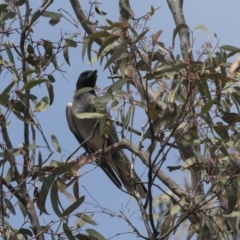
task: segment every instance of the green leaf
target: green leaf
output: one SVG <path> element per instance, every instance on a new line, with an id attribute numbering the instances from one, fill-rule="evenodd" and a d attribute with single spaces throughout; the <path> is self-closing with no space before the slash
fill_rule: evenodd
<path id="1" fill-rule="evenodd" d="M 209 30 L 209 29 L 202 25 L 197 25 L 199 26 L 195 27 L 195 29 L 199 29 L 204 31 L 207 35 L 208 38 L 210 39 L 211 34 Z"/>
<path id="2" fill-rule="evenodd" d="M 178 32 L 183 28 L 188 28 L 186 29 L 190 28 L 185 24 L 184 23 L 180 24 L 174 29 L 172 43 L 173 48 L 174 48 L 175 40 L 175 38 Z"/>
<path id="3" fill-rule="evenodd" d="M 219 48 L 223 49 L 225 51 L 231 51 L 229 52 L 235 51 L 239 51 L 239 48 L 229 45 L 224 45 Z"/>
<path id="4" fill-rule="evenodd" d="M 122 1 L 120 2 L 123 8 L 132 16 L 134 16 L 134 14 L 130 6 L 129 7 L 129 3 L 128 5 L 125 1 Z"/>
<path id="5" fill-rule="evenodd" d="M 5 49 L 9 58 L 10 62 L 14 64 L 15 66 L 14 58 L 10 48 L 11 47 L 5 46 Z"/>
<path id="6" fill-rule="evenodd" d="M 66 43 L 71 47 L 76 48 L 78 46 L 76 41 L 75 41 L 70 38 L 66 39 L 65 38 Z"/>
<path id="7" fill-rule="evenodd" d="M 20 234 L 27 235 L 31 237 L 33 236 L 33 234 L 30 230 L 25 228 L 22 228 L 18 230 L 19 235 Z"/>
<path id="8" fill-rule="evenodd" d="M 188 169 L 193 165 L 197 163 L 197 158 L 193 156 L 194 157 L 191 157 L 185 160 L 181 166 L 181 170 L 182 169 L 185 170 L 183 169 Z"/>
<path id="9" fill-rule="evenodd" d="M 80 234 L 75 235 L 75 238 L 79 240 L 91 240 L 89 237 L 83 234 L 82 234 L 78 233 Z"/>
<path id="10" fill-rule="evenodd" d="M 22 213 L 24 218 L 27 216 L 27 212 L 26 209 L 23 204 L 19 201 L 18 200 L 18 204 L 20 209 Z"/>
<path id="11" fill-rule="evenodd" d="M 99 233 L 93 229 L 86 229 L 85 231 L 90 235 L 94 237 L 98 240 L 105 240 L 105 238 Z"/>
<path id="12" fill-rule="evenodd" d="M 214 131 L 220 136 L 223 141 L 225 141 L 229 139 L 228 129 L 229 129 L 228 127 L 223 125 L 223 123 L 219 122 L 217 122 L 213 127 Z"/>
<path id="13" fill-rule="evenodd" d="M 57 183 L 56 181 L 58 180 L 55 180 L 51 188 L 50 197 L 52 205 L 52 207 L 56 215 L 60 218 L 62 217 L 62 214 L 60 210 L 59 211 L 58 203 L 59 199 L 58 194 L 58 188 Z"/>
<path id="14" fill-rule="evenodd" d="M 105 39 L 104 40 L 97 54 L 98 59 L 99 57 L 104 50 L 114 42 L 118 40 L 120 38 L 119 35 L 112 35 L 110 36 Z"/>
<path id="15" fill-rule="evenodd" d="M 4 199 L 5 205 L 13 215 L 16 215 L 16 213 L 13 205 L 9 199 L 5 198 Z"/>
<path id="16" fill-rule="evenodd" d="M 201 113 L 203 114 L 208 113 L 215 102 L 214 100 L 209 100 L 211 101 L 206 102 L 201 109 Z"/>
<path id="17" fill-rule="evenodd" d="M 41 11 L 43 10 L 40 9 L 38 10 L 34 13 L 30 23 L 31 26 L 41 15 Z"/>
<path id="18" fill-rule="evenodd" d="M 43 17 L 51 18 L 49 22 L 49 24 L 53 26 L 60 22 L 61 17 L 62 17 L 64 16 L 60 13 L 57 13 L 48 11 L 44 11 L 42 14 Z"/>
<path id="19" fill-rule="evenodd" d="M 155 10 L 153 6 L 151 6 L 150 16 L 153 16 L 155 12 Z"/>
<path id="20" fill-rule="evenodd" d="M 49 20 L 49 24 L 53 26 L 59 23 L 60 22 L 60 18 L 56 18 L 58 19 L 51 19 Z"/>
<path id="21" fill-rule="evenodd" d="M 106 115 L 105 114 L 97 113 L 98 112 L 94 112 L 92 113 L 80 113 L 76 114 L 76 117 L 82 119 L 86 119 L 90 118 L 97 119 L 102 118 Z"/>
<path id="22" fill-rule="evenodd" d="M 144 31 L 137 36 L 133 43 L 134 44 L 135 44 L 141 40 L 149 30 L 146 30 Z"/>
<path id="23" fill-rule="evenodd" d="M 66 235 L 68 239 L 69 240 L 75 240 L 75 238 L 72 234 L 72 232 L 70 228 L 69 228 L 65 222 L 63 222 L 63 230 Z"/>
<path id="24" fill-rule="evenodd" d="M 175 205 L 170 209 L 170 213 L 173 218 L 176 214 L 178 214 L 182 208 L 180 205 L 177 204 Z"/>
<path id="25" fill-rule="evenodd" d="M 31 81 L 24 84 L 24 85 L 21 90 L 22 92 L 24 89 L 29 90 L 36 86 L 41 84 L 41 83 L 49 81 L 46 79 L 41 79 L 39 80 Z"/>
<path id="26" fill-rule="evenodd" d="M 87 36 L 87 39 L 92 39 L 94 41 L 95 38 L 105 38 L 110 36 L 111 34 L 109 32 L 105 31 L 99 31 L 101 32 L 96 32 Z"/>
<path id="27" fill-rule="evenodd" d="M 15 82 L 11 82 L 3 91 L 0 95 L 0 104 L 3 103 L 10 91 L 15 84 Z"/>
<path id="28" fill-rule="evenodd" d="M 34 110 L 36 112 L 42 112 L 46 110 L 49 106 L 48 99 L 48 97 L 44 97 L 35 105 Z"/>
<path id="29" fill-rule="evenodd" d="M 47 76 L 49 81 L 52 83 L 55 82 L 55 79 L 52 75 L 48 74 Z"/>
<path id="30" fill-rule="evenodd" d="M 82 221 L 80 221 L 79 225 L 81 226 L 79 227 L 83 227 L 86 223 L 88 223 L 92 225 L 99 225 L 92 219 L 93 215 L 94 214 L 88 215 L 84 213 L 78 213 L 76 214 L 75 215 L 75 216 L 82 219 Z"/>
<path id="31" fill-rule="evenodd" d="M 93 88 L 89 87 L 85 87 L 75 92 L 73 98 L 74 98 L 83 93 L 88 92 L 93 90 Z"/>
<path id="32" fill-rule="evenodd" d="M 228 206 L 228 214 L 230 214 L 233 210 L 234 209 L 237 202 L 238 196 L 238 182 L 237 178 L 234 178 L 229 181 L 231 181 L 229 185 L 227 187 Z"/>
<path id="33" fill-rule="evenodd" d="M 85 38 L 84 43 L 82 47 L 82 62 L 84 62 L 84 57 L 89 43 L 90 39 L 86 39 Z"/>
<path id="34" fill-rule="evenodd" d="M 129 108 L 125 117 L 124 116 L 123 126 L 124 130 L 125 128 L 126 130 L 129 125 L 130 120 L 133 110 L 133 106 L 129 107 Z"/>
<path id="35" fill-rule="evenodd" d="M 48 11 L 44 11 L 42 15 L 43 17 L 52 18 L 56 18 L 54 19 L 59 18 L 63 17 L 64 16 L 60 13 L 57 13 Z"/>
<path id="36" fill-rule="evenodd" d="M 40 170 L 42 167 L 42 161 L 43 163 L 42 158 L 42 156 L 41 151 L 39 151 L 38 156 L 38 166 Z"/>
<path id="37" fill-rule="evenodd" d="M 65 60 L 70 67 L 69 56 L 68 54 L 69 46 L 65 40 L 65 42 L 63 51 L 63 55 Z"/>
<path id="38" fill-rule="evenodd" d="M 51 133 L 51 137 L 53 145 L 55 149 L 58 153 L 61 153 L 61 147 L 56 137 L 53 133 Z"/>
<path id="39" fill-rule="evenodd" d="M 50 81 L 46 81 L 48 82 L 45 82 L 48 92 L 49 96 L 49 104 L 52 105 L 54 99 L 54 95 L 53 86 Z"/>
<path id="40" fill-rule="evenodd" d="M 91 49 L 93 42 L 94 44 L 94 39 L 89 39 L 87 49 L 88 59 L 90 63 L 92 60 L 91 54 L 92 48 Z"/>
<path id="41" fill-rule="evenodd" d="M 7 172 L 5 180 L 8 185 L 12 179 L 14 175 L 13 167 L 11 165 Z"/>
<path id="42" fill-rule="evenodd" d="M 83 195 L 82 197 L 81 197 L 78 199 L 71 205 L 66 209 L 64 211 L 62 214 L 63 217 L 66 216 L 70 215 L 73 211 L 77 209 L 83 202 L 85 198 Z"/>
<path id="43" fill-rule="evenodd" d="M 40 193 L 42 198 L 41 205 L 42 207 L 43 205 L 46 212 L 43 211 L 44 210 L 40 208 L 40 210 L 41 210 L 45 213 L 47 214 L 47 209 L 46 211 L 45 205 L 48 194 L 50 191 L 50 189 L 55 179 L 55 175 L 53 174 L 51 175 L 50 175 L 46 177 L 42 178 L 42 184 L 41 189 L 39 195 Z"/>
<path id="44" fill-rule="evenodd" d="M 120 45 L 114 52 L 107 62 L 104 67 L 104 71 L 107 68 L 115 61 L 126 51 L 127 43 L 126 41 L 125 41 L 120 44 Z"/>

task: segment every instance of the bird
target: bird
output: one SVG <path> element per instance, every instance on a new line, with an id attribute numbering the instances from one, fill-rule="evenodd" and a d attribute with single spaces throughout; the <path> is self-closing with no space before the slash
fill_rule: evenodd
<path id="1" fill-rule="evenodd" d="M 78 118 L 75 114 L 90 112 L 95 112 L 96 110 L 93 106 L 93 99 L 97 96 L 94 89 L 97 79 L 97 70 L 87 70 L 81 73 L 76 84 L 76 92 L 81 89 L 86 88 L 80 94 L 76 94 L 73 98 L 73 102 L 67 104 L 66 111 L 67 122 L 70 130 L 88 154 L 93 154 L 104 147 L 108 147 L 119 141 L 115 126 L 111 125 L 108 137 L 101 135 L 99 123 L 98 119 L 86 118 Z M 98 163 L 99 166 L 118 188 L 122 189 L 122 184 L 131 195 L 135 196 L 136 192 L 140 198 L 146 198 L 147 191 L 145 186 L 137 175 L 134 170 L 131 173 L 131 164 L 123 150 L 119 149 L 120 150 L 103 153 Z M 133 180 L 129 177 L 133 173 Z"/>

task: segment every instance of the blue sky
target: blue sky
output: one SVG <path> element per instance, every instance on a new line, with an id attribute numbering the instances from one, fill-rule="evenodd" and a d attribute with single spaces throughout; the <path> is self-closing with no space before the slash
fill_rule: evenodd
<path id="1" fill-rule="evenodd" d="M 97 168 L 87 174 L 83 174 L 93 169 L 93 166 L 86 166 L 81 171 L 82 176 L 79 181 L 80 185 L 80 194 L 86 196 L 84 204 L 80 207 L 79 212 L 91 212 L 95 213 L 93 219 L 100 225 L 96 226 L 85 226 L 97 230 L 107 238 L 111 237 L 118 233 L 128 233 L 131 229 L 127 223 L 117 217 L 112 217 L 95 206 L 99 205 L 118 214 L 122 211 L 134 224 L 139 229 L 141 233 L 145 233 L 138 209 L 137 204 L 125 194 L 115 187 L 101 169 Z M 55 97 L 53 105 L 43 113 L 36 114 L 50 143 L 51 143 L 50 134 L 52 132 L 56 135 L 62 148 L 62 154 L 55 153 L 51 159 L 59 161 L 66 159 L 68 155 L 78 147 L 78 143 L 68 128 L 65 115 L 65 107 L 68 102 L 71 102 L 77 78 L 82 71 L 89 69 L 98 69 L 98 80 L 97 85 L 101 88 L 108 86 L 111 81 L 106 77 L 110 74 L 107 70 L 103 71 L 103 66 L 99 66 L 97 62 L 90 66 L 86 57 L 83 63 L 81 56 L 81 44 L 76 48 L 72 48 L 69 53 L 71 66 L 66 64 L 61 54 L 58 57 L 58 63 L 64 71 L 63 75 L 58 73 L 54 74 L 56 81 L 54 85 L 54 91 Z M 212 36 L 215 32 L 220 41 L 219 46 L 227 44 L 239 47 L 239 14 L 240 2 L 236 0 L 228 1 L 210 0 L 186 0 L 184 4 L 184 14 L 186 22 L 192 31 L 198 25 L 204 25 L 211 31 L 211 39 L 209 40 L 204 32 L 199 30 L 193 32 L 195 37 L 199 33 L 199 37 L 193 49 L 194 56 L 204 42 L 211 41 L 213 46 L 217 43 L 217 39 Z M 148 23 L 150 30 L 149 36 L 161 29 L 163 32 L 159 40 L 165 43 L 166 48 L 172 46 L 172 34 L 175 27 L 170 11 L 165 1 L 150 0 L 146 1 L 132 0 L 131 5 L 137 19 L 149 11 L 152 4 L 155 8 L 160 7 Z M 52 41 L 58 41 L 60 34 L 72 33 L 77 31 L 65 19 L 61 19 L 60 23 L 53 27 L 48 24 L 49 19 L 41 18 L 34 31 L 35 40 L 40 38 Z M 107 12 L 107 18 L 113 21 L 118 21 L 118 1 L 110 0 L 112 1 L 104 1 L 100 6 L 103 11 Z M 14 119 L 10 117 L 11 123 L 9 129 L 15 147 L 22 143 L 22 135 L 21 126 L 17 129 L 13 125 Z M 70 13 L 74 19 L 74 14 L 68 1 L 57 1 L 47 10 L 57 12 L 60 7 Z M 181 183 L 182 188 L 185 182 L 182 174 L 172 173 L 166 173 L 176 181 Z M 47 94 L 44 84 L 40 87 L 35 88 L 36 94 L 40 99 Z M 167 165 L 172 165 L 180 155 L 176 152 L 172 152 L 167 159 Z M 134 234 L 121 234 L 114 239 L 125 240 L 135 239 Z M 137 171 L 139 175 L 146 170 L 141 163 L 137 159 Z M 67 205 L 72 204 L 61 192 L 60 197 L 63 203 Z M 174 54 L 180 53 L 178 45 L 178 38 L 176 38 Z M 84 9 L 88 10 L 89 6 L 88 1 L 81 1 Z M 104 24 L 101 16 L 95 14 L 95 18 L 99 20 L 99 25 Z M 137 116 L 136 126 L 141 126 L 141 116 Z M 38 133 L 37 142 L 39 145 L 43 144 L 41 137 Z M 33 7 L 35 12 L 37 6 L 43 1 L 36 1 Z M 44 149 L 41 150 L 44 160 L 48 153 Z M 0 87 L 5 86 L 5 81 L 8 77 L 7 75 L 2 83 L 0 80 Z M 161 193 L 154 191 L 154 196 L 158 197 Z M 79 156 L 84 150 L 80 150 L 75 156 Z M 79 35 L 74 41 L 81 41 Z M 86 187 L 91 195 L 91 197 L 85 190 Z M 50 203 L 46 208 L 51 209 Z M 48 222 L 49 217 L 44 217 Z M 179 239 L 173 236 L 172 239 Z M 84 34 L 81 28 L 81 34 Z"/>

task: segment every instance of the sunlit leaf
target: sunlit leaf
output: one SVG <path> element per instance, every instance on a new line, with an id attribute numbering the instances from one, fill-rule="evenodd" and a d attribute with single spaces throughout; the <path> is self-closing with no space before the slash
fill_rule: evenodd
<path id="1" fill-rule="evenodd" d="M 90 113 L 80 113 L 76 114 L 76 118 L 77 117 L 81 119 L 89 118 L 93 118 L 96 119 L 94 118 L 98 119 L 101 118 L 105 116 L 105 114 L 97 113 L 98 112 L 94 112 Z"/>
<path id="2" fill-rule="evenodd" d="M 198 29 L 202 30 L 206 33 L 208 38 L 210 39 L 211 34 L 210 33 L 209 29 L 202 25 L 199 25 L 197 26 L 193 29 Z"/>
<path id="3" fill-rule="evenodd" d="M 82 88 L 75 92 L 73 98 L 74 98 L 81 94 L 85 92 L 88 92 L 93 90 L 93 88 L 89 87 L 85 87 L 83 88 Z"/>
<path id="4" fill-rule="evenodd" d="M 44 97 L 35 105 L 34 110 L 36 112 L 42 112 L 46 110 L 49 106 L 48 97 Z"/>
<path id="5" fill-rule="evenodd" d="M 51 137 L 53 145 L 55 149 L 58 153 L 61 153 L 61 147 L 55 135 L 53 134 L 55 133 L 51 133 Z"/>

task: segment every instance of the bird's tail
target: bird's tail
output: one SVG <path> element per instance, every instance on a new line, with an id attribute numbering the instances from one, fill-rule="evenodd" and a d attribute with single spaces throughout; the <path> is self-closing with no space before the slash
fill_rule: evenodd
<path id="1" fill-rule="evenodd" d="M 134 170 L 133 168 L 131 171 L 131 165 L 127 157 L 123 151 L 120 150 L 117 152 L 112 153 L 112 158 L 113 156 L 114 162 L 109 159 L 107 160 L 108 162 L 117 174 L 124 186 L 128 192 L 134 195 L 138 194 L 140 198 L 146 198 L 147 192 L 147 190 L 145 186 L 141 181 L 141 180 Z"/>

